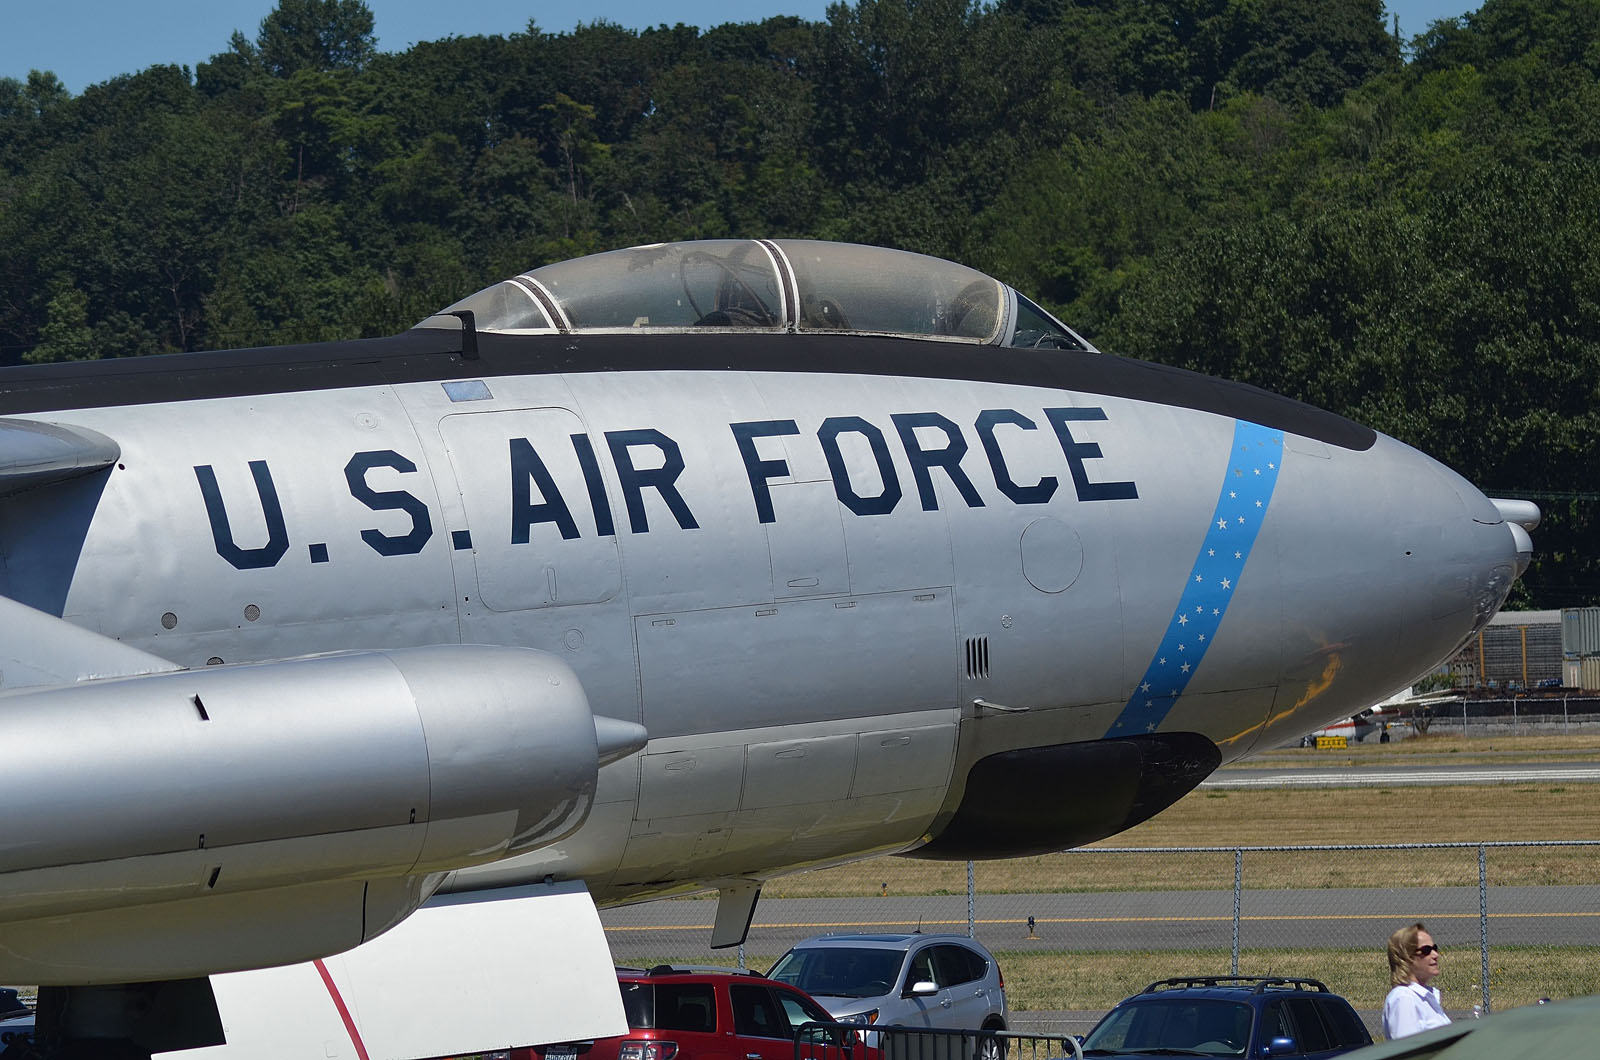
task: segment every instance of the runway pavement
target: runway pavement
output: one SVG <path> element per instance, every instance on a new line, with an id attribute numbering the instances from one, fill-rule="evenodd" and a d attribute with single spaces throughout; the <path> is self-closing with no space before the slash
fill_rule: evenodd
<path id="1" fill-rule="evenodd" d="M 1233 895 L 1231 890 L 977 895 L 975 936 L 991 949 L 1028 951 L 1209 949 L 1232 947 Z M 1430 924 L 1441 944 L 1476 948 L 1479 936 L 1479 894 L 1476 887 L 1338 888 L 1311 890 L 1244 890 L 1240 910 L 1240 947 L 1283 949 L 1369 946 L 1403 920 L 1420 919 Z M 964 895 L 764 900 L 759 904 L 746 949 L 751 953 L 773 958 L 799 940 L 824 932 L 967 932 L 967 901 Z M 1600 945 L 1600 884 L 1539 887 L 1495 887 L 1489 891 L 1488 921 L 1493 944 Z M 652 902 L 600 913 L 615 960 L 622 963 L 656 960 L 662 955 L 705 950 L 716 903 L 709 901 Z M 1028 935 L 1028 916 L 1034 917 L 1034 934 Z"/>

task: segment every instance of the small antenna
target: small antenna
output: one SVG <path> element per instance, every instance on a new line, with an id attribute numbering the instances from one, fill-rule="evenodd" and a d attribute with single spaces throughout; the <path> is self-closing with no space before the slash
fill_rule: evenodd
<path id="1" fill-rule="evenodd" d="M 470 310 L 462 310 L 449 313 L 462 321 L 462 356 L 464 360 L 475 360 L 479 358 L 477 336 L 475 326 L 475 312 Z"/>

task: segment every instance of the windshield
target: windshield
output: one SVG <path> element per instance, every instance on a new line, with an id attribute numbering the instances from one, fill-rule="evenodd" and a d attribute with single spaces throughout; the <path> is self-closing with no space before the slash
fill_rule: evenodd
<path id="1" fill-rule="evenodd" d="M 1083 1041 L 1084 1053 L 1136 1053 L 1241 1057 L 1248 1045 L 1253 1012 L 1248 1004 L 1223 1000 L 1171 997 L 1125 1004 L 1109 1013 Z"/>
<path id="2" fill-rule="evenodd" d="M 899 978 L 899 971 L 904 955 L 901 951 L 870 948 L 817 947 L 790 951 L 768 972 L 767 977 L 796 986 L 810 995 L 851 998 L 875 997 L 892 992 Z"/>

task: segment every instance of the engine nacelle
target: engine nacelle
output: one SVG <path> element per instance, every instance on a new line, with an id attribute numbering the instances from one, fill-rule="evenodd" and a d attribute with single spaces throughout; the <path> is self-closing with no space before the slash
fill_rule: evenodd
<path id="1" fill-rule="evenodd" d="M 450 869 L 488 862 L 559 839 L 579 827 L 592 804 L 599 764 L 644 744 L 641 728 L 600 718 L 605 747 L 577 676 L 557 658 L 528 648 L 445 646 L 343 654 L 82 683 L 0 695 L 0 728 L 7 736 L 0 797 L 7 819 L 0 850 L 0 981 L 96 982 L 122 960 L 151 963 L 121 968 L 122 979 L 180 976 L 207 932 L 257 934 L 261 943 L 237 968 L 326 956 L 378 934 L 410 913 Z M 172 961 L 156 960 L 149 936 L 158 923 L 177 934 Z M 65 967 L 92 958 L 93 979 L 80 978 Z"/>

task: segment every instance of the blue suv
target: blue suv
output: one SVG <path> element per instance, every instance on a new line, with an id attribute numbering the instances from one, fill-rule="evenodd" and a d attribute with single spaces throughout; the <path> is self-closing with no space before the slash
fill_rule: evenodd
<path id="1" fill-rule="evenodd" d="M 1372 1043 L 1364 1023 L 1345 999 L 1330 992 L 1321 981 L 1303 978 L 1208 976 L 1168 979 L 1156 982 L 1114 1007 L 1082 1041 L 1084 1057 L 1147 1057 L 1155 1054 L 1244 1058 L 1291 1057 L 1312 1060 L 1335 1056 Z"/>

